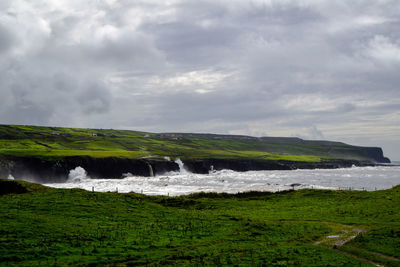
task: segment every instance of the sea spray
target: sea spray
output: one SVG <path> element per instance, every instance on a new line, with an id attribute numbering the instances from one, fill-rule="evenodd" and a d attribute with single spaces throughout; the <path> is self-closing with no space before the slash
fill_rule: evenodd
<path id="1" fill-rule="evenodd" d="M 68 177 L 68 182 L 78 183 L 88 179 L 90 179 L 87 175 L 87 173 L 85 169 L 79 166 L 74 169 L 70 170 Z"/>
<path id="2" fill-rule="evenodd" d="M 15 180 L 15 178 L 10 174 L 9 174 L 7 179 L 11 180 Z"/>
<path id="3" fill-rule="evenodd" d="M 212 164 L 210 167 L 209 173 L 211 173 L 215 172 L 214 167 Z"/>
<path id="4" fill-rule="evenodd" d="M 129 172 L 125 173 L 123 173 L 121 177 L 123 178 L 135 176 L 131 173 Z"/>
<path id="5" fill-rule="evenodd" d="M 383 166 L 375 167 L 362 167 L 339 169 L 292 170 L 259 171 L 237 172 L 230 170 L 216 170 L 208 174 L 204 174 L 172 172 L 158 175 L 154 177 L 147 177 L 137 176 L 120 179 L 84 179 L 79 182 L 54 183 L 45 185 L 60 188 L 79 188 L 101 192 L 116 191 L 117 186 L 120 193 L 137 192 L 141 192 L 148 195 L 168 195 L 173 196 L 201 192 L 219 192 L 234 193 L 246 191 L 269 191 L 274 192 L 293 189 L 293 184 L 300 184 L 300 186 L 295 186 L 295 190 L 304 188 L 323 189 L 330 189 L 353 190 L 362 189 L 371 190 L 386 189 L 390 188 L 394 185 L 400 184 L 400 166 L 387 167 Z"/>
<path id="6" fill-rule="evenodd" d="M 149 176 L 152 177 L 154 176 L 154 172 L 151 164 L 147 163 L 149 170 Z"/>
<path id="7" fill-rule="evenodd" d="M 184 167 L 184 163 L 182 162 L 180 158 L 177 158 L 175 161 L 175 163 L 177 163 L 179 167 L 180 173 L 182 174 L 186 174 L 187 172 L 187 171 Z"/>

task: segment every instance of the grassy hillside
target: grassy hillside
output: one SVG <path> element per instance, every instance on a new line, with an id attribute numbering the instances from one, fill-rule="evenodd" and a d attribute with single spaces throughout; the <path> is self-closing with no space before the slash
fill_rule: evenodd
<path id="1" fill-rule="evenodd" d="M 338 158 L 342 159 L 371 160 L 371 158 L 358 148 L 337 142 L 315 141 L 306 141 L 296 138 L 258 138 L 243 136 L 210 135 L 204 134 L 160 134 L 121 130 L 86 129 L 49 127 L 0 125 L 0 156 L 27 156 L 45 158 L 76 156 L 88 156 L 101 158 L 108 157 L 141 158 L 163 158 L 167 156 L 172 158 L 179 157 L 183 159 L 194 159 L 211 158 L 234 159 L 283 160 L 316 162 L 326 159 Z"/>
<path id="2" fill-rule="evenodd" d="M 400 187 L 376 192 L 349 191 L 302 190 L 277 193 L 250 192 L 235 195 L 221 194 L 200 194 L 178 197 L 151 197 L 138 194 L 98 193 L 75 189 L 53 189 L 21 181 L 0 180 L 0 188 L 8 188 L 8 193 L 4 190 L 0 195 L 0 266 L 99 265 L 123 266 L 127 265 L 220 266 L 370 266 L 372 262 L 387 266 L 400 266 Z"/>

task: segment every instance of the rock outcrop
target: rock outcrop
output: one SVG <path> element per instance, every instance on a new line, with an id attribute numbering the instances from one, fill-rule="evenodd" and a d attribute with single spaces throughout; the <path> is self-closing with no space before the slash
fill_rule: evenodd
<path id="1" fill-rule="evenodd" d="M 386 157 L 384 157 L 383 150 L 379 147 L 359 147 L 360 150 L 368 157 L 373 159 L 377 163 L 391 163 L 390 159 Z"/>
<path id="2" fill-rule="evenodd" d="M 79 166 L 85 169 L 89 177 L 96 178 L 121 178 L 124 174 L 129 173 L 135 176 L 152 176 L 153 174 L 164 173 L 168 171 L 175 171 L 179 170 L 179 166 L 175 162 L 169 161 L 157 161 L 138 159 L 113 158 L 69 157 L 58 160 L 43 160 L 38 158 L 20 157 L 15 157 L 0 162 L 0 176 L 5 178 L 11 175 L 17 179 L 21 179 L 31 181 L 44 183 L 59 182 L 65 182 L 68 178 L 69 171 Z"/>

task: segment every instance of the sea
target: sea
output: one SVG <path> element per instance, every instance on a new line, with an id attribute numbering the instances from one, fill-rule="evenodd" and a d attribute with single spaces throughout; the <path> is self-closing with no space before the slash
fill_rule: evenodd
<path id="1" fill-rule="evenodd" d="M 78 167 L 70 171 L 68 180 L 64 183 L 53 183 L 44 185 L 57 188 L 79 188 L 90 191 L 103 192 L 114 192 L 125 193 L 132 192 L 150 195 L 159 195 L 176 196 L 202 192 L 234 193 L 250 191 L 264 191 L 275 192 L 294 189 L 294 190 L 306 188 L 338 190 L 364 190 L 371 191 L 388 189 L 400 184 L 400 165 L 365 167 L 357 167 L 334 169 L 292 170 L 284 171 L 280 170 L 272 171 L 255 171 L 239 172 L 228 170 L 211 171 L 207 174 L 197 174 L 186 171 L 182 164 L 179 172 L 170 172 L 152 177 L 133 176 L 128 173 L 122 179 L 95 179 L 88 176 L 83 168 Z"/>

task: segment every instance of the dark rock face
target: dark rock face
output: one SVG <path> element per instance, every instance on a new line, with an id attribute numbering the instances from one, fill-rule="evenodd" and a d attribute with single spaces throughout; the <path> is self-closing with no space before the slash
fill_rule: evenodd
<path id="1" fill-rule="evenodd" d="M 283 161 L 263 161 L 251 160 L 229 159 L 231 160 L 223 159 L 205 159 L 203 160 L 194 160 L 184 161 L 185 167 L 188 171 L 195 173 L 200 173 L 204 174 L 209 173 L 210 170 L 217 170 L 228 169 L 241 172 L 245 171 L 266 170 L 283 170 L 306 169 L 325 169 L 346 168 L 354 165 L 359 166 L 369 166 L 374 165 L 369 162 L 363 162 L 352 160 L 336 160 L 320 162 L 305 162 Z"/>
<path id="2" fill-rule="evenodd" d="M 156 161 L 140 159 L 106 158 L 76 157 L 69 157 L 61 160 L 48 161 L 35 158 L 14 158 L 0 164 L 0 175 L 5 178 L 10 174 L 17 179 L 22 179 L 30 181 L 45 183 L 56 182 L 65 182 L 68 178 L 69 171 L 79 166 L 85 169 L 89 177 L 96 178 L 121 178 L 125 172 L 137 176 L 150 176 L 153 174 L 160 174 L 169 171 L 175 171 L 179 170 L 179 166 L 175 162 L 169 161 Z"/>
<path id="3" fill-rule="evenodd" d="M 7 164 L 2 163 L 0 167 L 2 173 L 4 177 L 11 175 L 17 179 L 21 179 L 31 181 L 43 182 L 58 181 L 65 181 L 67 178 L 63 178 L 64 174 L 63 170 L 59 166 L 58 162 L 53 162 L 43 161 L 39 159 L 35 158 L 11 158 L 13 159 L 8 159 Z"/>
<path id="4" fill-rule="evenodd" d="M 179 171 L 179 165 L 172 161 L 168 161 L 144 159 L 104 158 L 78 157 L 70 157 L 58 160 L 49 161 L 36 158 L 28 158 L 20 157 L 0 161 L 0 177 L 6 178 L 10 174 L 17 179 L 22 179 L 42 183 L 65 182 L 68 178 L 69 171 L 79 166 L 85 169 L 89 177 L 96 178 L 121 178 L 124 173 L 130 173 L 135 176 L 150 176 L 160 174 L 171 171 Z M 189 171 L 195 173 L 207 174 L 212 170 L 217 170 L 228 169 L 241 172 L 255 170 L 282 170 L 305 169 L 312 169 L 321 168 L 328 169 L 350 167 L 353 165 L 360 166 L 370 166 L 375 164 L 368 162 L 363 162 L 352 160 L 335 160 L 319 162 L 266 161 L 239 159 L 203 159 L 201 160 L 188 160 L 184 161 L 184 167 Z"/>
<path id="5" fill-rule="evenodd" d="M 360 148 L 366 156 L 375 160 L 375 162 L 380 163 L 391 163 L 390 159 L 386 157 L 384 157 L 382 148 L 376 147 L 360 147 Z"/>
<path id="6" fill-rule="evenodd" d="M 200 173 L 204 174 L 209 173 L 210 170 L 217 170 L 228 169 L 241 172 L 245 171 L 256 170 L 289 170 L 292 168 L 285 164 L 278 162 L 272 162 L 249 160 L 242 160 L 230 159 L 232 160 L 224 159 L 205 159 L 203 160 L 194 160 L 184 161 L 184 165 L 187 170 L 194 173 Z"/>

